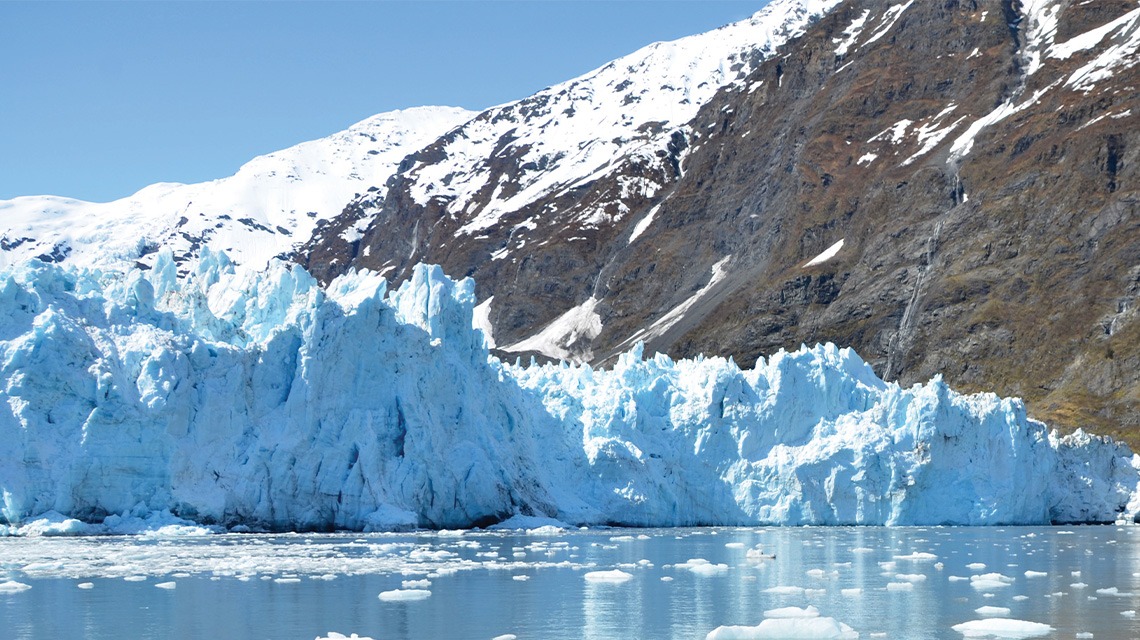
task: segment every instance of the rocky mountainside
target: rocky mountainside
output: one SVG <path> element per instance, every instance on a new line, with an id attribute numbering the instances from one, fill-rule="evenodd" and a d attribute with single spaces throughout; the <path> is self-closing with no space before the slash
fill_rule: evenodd
<path id="1" fill-rule="evenodd" d="M 293 251 L 293 247 L 309 239 L 318 224 L 339 214 L 353 195 L 379 191 L 405 155 L 476 115 L 460 108 L 424 107 L 376 115 L 330 137 L 303 143 L 249 161 L 234 176 L 197 184 L 160 183 L 146 187 L 131 196 L 108 203 L 95 203 L 54 196 L 28 196 L 0 202 L 0 265 L 15 264 L 35 257 L 43 261 L 117 269 L 134 265 L 153 266 L 155 253 L 161 247 L 170 248 L 180 266 L 196 257 L 202 247 L 224 252 L 235 262 L 261 267 L 273 256 Z"/>
<path id="2" fill-rule="evenodd" d="M 1134 0 L 846 0 L 842 2 L 775 1 L 749 21 L 674 43 L 657 44 L 576 80 L 482 114 L 405 159 L 385 189 L 359 197 L 297 254 L 297 259 L 325 281 L 352 267 L 368 267 L 404 281 L 416 262 L 439 262 L 451 275 L 476 277 L 481 316 L 501 349 L 604 363 L 639 340 L 670 355 L 722 354 L 747 363 L 783 347 L 826 341 L 854 347 L 883 377 L 911 383 L 941 372 L 953 387 L 1026 397 L 1032 414 L 1059 426 L 1128 435 L 1140 426 L 1140 327 L 1135 303 L 1140 291 L 1140 202 L 1137 191 L 1140 6 Z"/>

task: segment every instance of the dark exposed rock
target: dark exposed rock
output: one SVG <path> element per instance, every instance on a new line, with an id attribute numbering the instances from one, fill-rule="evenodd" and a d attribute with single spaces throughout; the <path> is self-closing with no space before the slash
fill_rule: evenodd
<path id="1" fill-rule="evenodd" d="M 883 376 L 907 384 L 941 373 L 958 389 L 1023 396 L 1035 416 L 1065 428 L 1085 427 L 1140 443 L 1140 323 L 1136 321 L 1140 280 L 1140 204 L 1136 169 L 1140 160 L 1140 72 L 1125 64 L 1090 88 L 1064 82 L 1122 36 L 1113 33 L 1097 46 L 1062 59 L 1044 57 L 1032 76 L 1027 28 L 1013 1 L 916 1 L 886 29 L 886 0 L 848 1 L 704 107 L 690 126 L 674 132 L 654 163 L 627 156 L 585 185 L 545 195 L 476 235 L 456 235 L 464 221 L 448 213 L 445 199 L 418 204 L 412 196 L 415 165 L 448 162 L 446 138 L 407 159 L 380 199 L 359 198 L 304 249 L 299 259 L 324 280 L 351 266 L 379 269 L 400 280 L 417 261 L 439 262 L 451 275 L 476 277 L 481 300 L 494 295 L 491 318 L 500 347 L 533 335 L 567 310 L 593 297 L 604 328 L 583 353 L 603 363 L 637 339 L 670 355 L 721 354 L 747 364 L 780 348 L 825 341 L 853 347 Z M 1061 2 L 1055 42 L 1063 42 L 1137 9 L 1134 1 Z M 498 153 L 483 159 L 494 177 L 478 198 L 509 197 L 515 176 L 542 167 L 520 165 L 521 150 L 504 137 Z M 844 55 L 836 55 L 837 40 L 867 10 L 868 26 Z M 640 176 L 665 186 L 652 195 L 622 194 L 622 182 Z M 584 228 L 574 222 L 602 201 L 610 223 Z M 974 123 L 1003 113 L 978 130 L 967 153 L 957 143 Z M 836 257 L 812 267 L 804 264 L 842 239 Z M 346 231 L 370 215 L 373 219 L 357 241 Z M 652 212 L 653 219 L 631 244 L 634 228 Z M 495 260 L 495 253 L 508 248 L 515 260 Z"/>

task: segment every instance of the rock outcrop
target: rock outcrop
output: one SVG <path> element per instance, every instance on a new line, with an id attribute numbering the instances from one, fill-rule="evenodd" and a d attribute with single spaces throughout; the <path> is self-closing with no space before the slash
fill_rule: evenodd
<path id="1" fill-rule="evenodd" d="M 942 373 L 953 387 L 1024 397 L 1032 415 L 1065 428 L 1085 427 L 1130 439 L 1140 423 L 1140 327 L 1135 318 L 1140 287 L 1140 203 L 1137 192 L 1140 7 L 1120 0 L 964 0 L 916 1 L 848 0 L 832 8 L 823 6 L 762 48 L 727 53 L 718 86 L 688 122 L 640 122 L 641 144 L 610 144 L 612 156 L 550 189 L 527 191 L 535 173 L 563 168 L 563 158 L 531 153 L 544 139 L 530 125 L 583 117 L 573 110 L 539 116 L 550 101 L 568 100 L 580 81 L 476 118 L 481 128 L 514 117 L 493 144 L 481 144 L 462 127 L 406 160 L 381 198 L 359 198 L 298 256 L 324 281 L 351 266 L 374 267 L 401 281 L 417 261 L 440 262 L 448 273 L 475 276 L 497 347 L 603 363 L 641 339 L 651 353 L 731 355 L 745 363 L 782 348 L 827 341 L 855 348 L 884 378 L 909 383 Z M 630 65 L 623 83 L 593 84 L 584 104 L 609 103 L 600 94 L 624 95 L 621 112 L 633 120 L 661 88 L 637 83 L 646 71 Z M 775 2 L 769 10 L 803 9 L 806 3 Z M 338 240 L 349 227 L 362 230 L 353 243 Z M 478 171 L 492 179 L 474 186 L 468 179 Z"/>

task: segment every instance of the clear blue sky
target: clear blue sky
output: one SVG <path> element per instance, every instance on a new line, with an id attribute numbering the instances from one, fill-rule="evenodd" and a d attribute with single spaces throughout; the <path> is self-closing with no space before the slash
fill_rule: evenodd
<path id="1" fill-rule="evenodd" d="M 196 182 L 230 175 L 251 157 L 333 133 L 378 112 L 423 105 L 449 105 L 480 109 L 516 99 L 581 74 L 654 41 L 675 39 L 748 17 L 767 0 L 554 0 L 330 2 L 0 2 L 0 200 L 22 195 L 53 194 L 97 201 L 116 200 L 156 181 Z"/>

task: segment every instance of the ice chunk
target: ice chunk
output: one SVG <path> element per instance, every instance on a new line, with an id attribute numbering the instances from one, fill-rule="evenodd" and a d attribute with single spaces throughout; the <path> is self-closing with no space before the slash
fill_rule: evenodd
<path id="1" fill-rule="evenodd" d="M 172 590 L 176 589 L 176 582 L 172 581 L 157 583 L 154 586 L 157 588 L 167 590 Z"/>
<path id="2" fill-rule="evenodd" d="M 1009 617 L 1011 613 L 1010 608 L 990 606 L 983 606 L 975 609 L 975 613 L 976 613 L 984 618 Z"/>
<path id="3" fill-rule="evenodd" d="M 975 575 L 970 577 L 971 585 L 975 590 L 986 591 L 998 588 L 1008 587 L 1014 582 L 1013 578 L 997 573 L 986 573 L 988 574 Z"/>
<path id="4" fill-rule="evenodd" d="M 962 623 L 951 627 L 966 638 L 996 638 L 1006 640 L 1017 640 L 1040 637 L 1050 634 L 1054 629 L 1046 624 L 1006 618 L 987 618 Z"/>
<path id="5" fill-rule="evenodd" d="M 907 555 L 898 555 L 894 556 L 894 560 L 923 561 L 932 561 L 937 560 L 938 556 L 928 552 L 915 552 Z"/>
<path id="6" fill-rule="evenodd" d="M 336 632 L 328 632 L 327 636 L 319 636 L 314 640 L 374 640 L 370 637 L 359 636 L 355 632 L 347 636 Z"/>
<path id="7" fill-rule="evenodd" d="M 415 601 L 427 599 L 431 596 L 432 591 L 423 589 L 399 589 L 381 592 L 378 596 L 379 600 L 392 602 L 407 601 Z"/>
<path id="8" fill-rule="evenodd" d="M 602 583 L 620 583 L 632 579 L 633 575 L 624 571 L 615 569 L 616 570 L 604 570 L 587 572 L 583 577 L 587 582 Z"/>
<path id="9" fill-rule="evenodd" d="M 8 581 L 0 582 L 0 594 L 8 594 L 17 593 L 31 589 L 31 586 L 27 584 L 9 580 Z"/>
<path id="10" fill-rule="evenodd" d="M 860 636 L 850 626 L 828 617 L 819 617 L 817 610 L 813 615 L 793 615 L 765 619 L 757 626 L 722 626 L 715 629 L 706 636 L 706 640 L 718 640 L 815 639 L 854 640 Z M 803 614 L 807 610 L 798 610 Z"/>
<path id="11" fill-rule="evenodd" d="M 696 558 L 674 565 L 675 568 L 686 569 L 695 574 L 702 576 L 712 576 L 721 575 L 728 572 L 729 568 L 727 564 L 719 563 L 714 563 L 702 558 Z"/>

